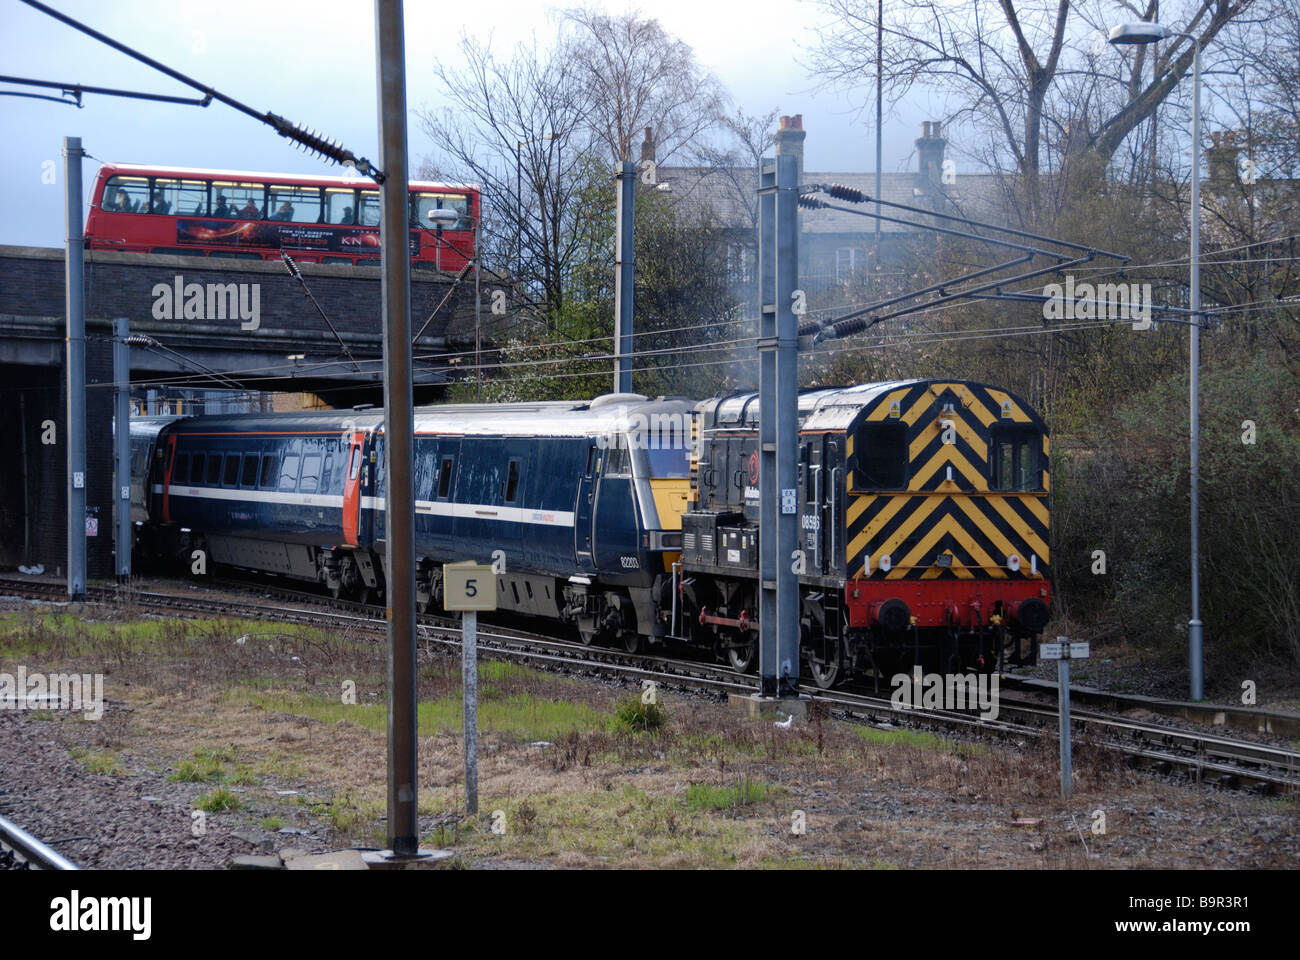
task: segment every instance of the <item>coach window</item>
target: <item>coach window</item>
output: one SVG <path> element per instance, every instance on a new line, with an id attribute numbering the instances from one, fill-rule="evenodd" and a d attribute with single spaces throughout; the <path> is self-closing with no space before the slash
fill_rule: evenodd
<path id="1" fill-rule="evenodd" d="M 1032 428 L 995 428 L 992 433 L 992 446 L 990 487 L 997 490 L 1027 490 L 1038 489 L 1041 483 L 1037 452 L 1041 446 L 1041 435 Z"/>
<path id="2" fill-rule="evenodd" d="M 378 191 L 362 191 L 360 195 L 360 204 L 357 222 L 360 226 L 374 227 L 380 224 L 380 207 Z"/>
<path id="3" fill-rule="evenodd" d="M 335 461 L 335 455 L 332 453 L 325 455 L 321 476 L 321 480 L 319 488 L 322 492 L 326 492 L 331 489 L 330 485 L 333 478 L 333 469 Z"/>
<path id="4" fill-rule="evenodd" d="M 204 484 L 215 486 L 219 484 L 222 473 L 222 454 L 214 454 L 209 456 L 206 469 Z"/>
<path id="5" fill-rule="evenodd" d="M 319 481 L 322 458 L 318 455 L 307 455 L 303 459 L 299 490 L 304 493 L 315 493 L 319 488 Z"/>
<path id="6" fill-rule="evenodd" d="M 176 483 L 186 483 L 188 479 L 189 455 L 185 453 L 181 453 L 176 456 L 173 466 L 171 477 L 171 482 Z"/>
<path id="7" fill-rule="evenodd" d="M 128 213 L 147 212 L 150 199 L 148 177 L 113 176 L 108 179 L 101 202 L 101 209 L 106 212 L 119 212 Z"/>
<path id="8" fill-rule="evenodd" d="M 205 455 L 201 453 L 193 455 L 191 460 L 188 481 L 191 485 L 202 483 L 202 479 L 205 465 Z"/>
<path id="9" fill-rule="evenodd" d="M 223 486 L 230 487 L 236 486 L 239 478 L 240 456 L 238 453 L 230 453 L 225 456 L 224 474 L 221 481 Z"/>
<path id="10" fill-rule="evenodd" d="M 450 496 L 454 462 L 453 456 L 443 456 L 440 463 L 437 498 L 444 500 Z"/>
<path id="11" fill-rule="evenodd" d="M 517 501 L 519 492 L 520 470 L 520 461 L 518 458 L 509 460 L 507 481 L 505 487 L 505 502 L 512 503 Z"/>
<path id="12" fill-rule="evenodd" d="M 256 486 L 258 477 L 259 457 L 257 453 L 248 453 L 244 455 L 242 471 L 240 482 L 241 487 L 250 488 Z"/>
<path id="13" fill-rule="evenodd" d="M 855 437 L 855 450 L 857 462 L 854 478 L 856 488 L 866 490 L 897 490 L 905 488 L 907 481 L 907 445 L 906 426 L 901 423 L 884 423 L 870 422 L 860 427 Z"/>
<path id="14" fill-rule="evenodd" d="M 297 485 L 300 459 L 298 455 L 288 455 L 284 457 L 279 482 L 279 491 L 293 491 Z"/>
<path id="15" fill-rule="evenodd" d="M 270 199 L 266 213 L 269 220 L 304 223 L 321 223 L 321 203 L 320 188 L 316 187 L 274 185 L 269 187 Z"/>
<path id="16" fill-rule="evenodd" d="M 259 486 L 264 489 L 274 489 L 276 485 L 278 477 L 278 457 L 274 454 L 268 454 L 263 457 L 261 468 L 261 473 Z"/>

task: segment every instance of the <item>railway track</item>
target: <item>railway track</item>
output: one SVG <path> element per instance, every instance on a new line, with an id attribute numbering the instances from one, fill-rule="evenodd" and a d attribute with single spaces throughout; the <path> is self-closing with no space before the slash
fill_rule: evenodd
<path id="1" fill-rule="evenodd" d="M 53 849 L 7 819 L 0 817 L 0 869 L 75 870 L 81 869 Z"/>
<path id="2" fill-rule="evenodd" d="M 1300 751 L 1196 730 L 1186 730 L 1085 708 L 1071 710 L 1081 740 L 1124 755 L 1132 763 L 1164 773 L 1180 772 L 1197 783 L 1290 792 L 1300 790 Z M 755 682 L 724 666 L 659 654 L 630 654 L 615 648 L 591 646 L 526 631 L 482 624 L 477 637 L 481 654 L 524 662 L 549 671 L 588 676 L 614 676 L 638 685 L 649 680 L 668 689 L 692 690 L 721 700 L 731 694 L 746 696 L 755 692 Z M 257 602 L 224 596 L 88 587 L 87 601 L 117 603 L 126 598 L 143 607 L 192 616 L 223 616 L 315 625 L 382 637 L 387 627 L 374 608 L 285 588 L 239 582 L 217 582 L 214 588 L 261 595 L 277 602 Z M 1056 708 L 1033 698 L 1033 687 L 1008 681 L 1031 692 L 1023 697 L 1001 691 L 997 721 L 958 711 L 901 709 L 884 696 L 850 688 L 826 691 L 806 688 L 813 702 L 822 704 L 833 716 L 856 722 L 927 727 L 979 736 L 1055 739 Z M 420 616 L 417 636 L 426 647 L 460 648 L 460 621 L 444 617 Z M 61 584 L 0 578 L 0 591 L 49 600 L 63 599 Z M 1253 711 L 1259 729 L 1287 715 Z M 1121 695 L 1106 695 L 1113 709 L 1126 699 Z M 1144 707 L 1150 698 L 1137 698 Z"/>

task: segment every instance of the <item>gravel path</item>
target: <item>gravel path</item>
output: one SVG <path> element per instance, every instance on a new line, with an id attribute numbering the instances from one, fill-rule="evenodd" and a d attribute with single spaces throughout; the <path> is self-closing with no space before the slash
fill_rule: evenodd
<path id="1" fill-rule="evenodd" d="M 67 750 L 76 744 L 68 734 L 91 725 L 68 720 L 39 720 L 24 712 L 0 710 L 0 814 L 50 845 L 82 868 L 121 869 L 199 869 L 225 868 L 233 856 L 261 853 L 258 844 L 234 835 L 236 831 L 276 847 L 289 846 L 317 853 L 328 849 L 322 838 L 309 835 L 263 835 L 249 828 L 247 815 L 206 814 L 204 836 L 194 837 L 191 816 L 194 800 L 211 785 L 167 782 L 165 774 L 128 768 L 128 775 L 90 774 Z M 107 704 L 106 720 L 115 706 Z"/>

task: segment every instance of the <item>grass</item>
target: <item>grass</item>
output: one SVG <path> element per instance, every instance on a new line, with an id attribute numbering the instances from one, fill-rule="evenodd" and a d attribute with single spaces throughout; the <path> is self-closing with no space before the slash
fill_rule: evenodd
<path id="1" fill-rule="evenodd" d="M 81 762 L 83 766 L 89 773 L 113 776 L 125 775 L 127 771 L 116 754 L 106 751 L 99 751 L 83 748 L 74 748 L 69 751 L 71 756 Z"/>
<path id="2" fill-rule="evenodd" d="M 226 780 L 225 764 L 235 762 L 235 750 L 233 746 L 227 747 L 203 747 L 194 749 L 191 759 L 182 760 L 168 777 L 171 782 L 199 783 L 218 782 Z M 234 779 L 235 783 L 241 785 L 253 785 L 258 781 L 246 767 L 240 767 Z"/>
<path id="3" fill-rule="evenodd" d="M 745 778 L 737 783 L 720 787 L 704 784 L 693 784 L 687 789 L 686 804 L 689 809 L 694 811 L 715 810 L 736 810 L 741 807 L 761 802 L 767 799 L 769 790 L 765 784 Z"/>
<path id="4" fill-rule="evenodd" d="M 506 693 L 486 683 L 480 685 L 478 720 L 480 732 L 493 732 L 523 740 L 554 740 L 568 733 L 606 729 L 610 721 L 606 715 L 584 704 L 544 698 L 522 691 Z M 387 708 L 386 703 L 344 704 L 331 697 L 302 693 L 267 693 L 239 691 L 234 695 L 259 708 L 317 720 L 330 725 L 346 722 L 374 732 L 386 732 Z M 457 733 L 463 731 L 463 696 L 458 688 L 453 694 L 418 703 L 418 736 Z"/>
<path id="5" fill-rule="evenodd" d="M 965 753 L 983 752 L 984 748 L 968 744 L 960 744 L 930 732 L 905 729 L 891 730 L 883 730 L 875 727 L 855 726 L 854 730 L 861 738 L 871 744 L 889 747 L 908 746 L 925 750 L 942 752 L 960 750 Z"/>
<path id="6" fill-rule="evenodd" d="M 616 711 L 614 721 L 615 729 L 634 733 L 654 731 L 662 727 L 666 720 L 666 713 L 661 705 L 656 702 L 645 703 L 640 696 L 634 696 L 620 703 Z"/>
<path id="7" fill-rule="evenodd" d="M 262 819 L 260 825 L 265 831 L 275 833 L 287 825 L 287 822 L 282 818 L 278 816 L 270 816 Z"/>
<path id="8" fill-rule="evenodd" d="M 200 797 L 196 804 L 199 809 L 209 813 L 223 812 L 237 810 L 243 807 L 243 801 L 226 787 L 222 786 Z"/>

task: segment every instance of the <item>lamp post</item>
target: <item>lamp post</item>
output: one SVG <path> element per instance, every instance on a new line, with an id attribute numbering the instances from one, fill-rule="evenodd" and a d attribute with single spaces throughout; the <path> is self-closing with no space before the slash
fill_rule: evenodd
<path id="1" fill-rule="evenodd" d="M 472 217 L 473 229 L 473 257 L 475 292 L 475 362 L 476 384 L 476 402 L 482 402 L 481 349 L 481 318 L 480 271 L 481 257 L 480 232 L 480 217 Z M 455 225 L 460 219 L 460 214 L 453 208 L 436 208 L 428 212 L 428 219 L 441 227 Z"/>
<path id="2" fill-rule="evenodd" d="M 1181 37 L 1191 40 L 1194 50 L 1193 68 L 1194 90 L 1192 142 L 1190 299 L 1191 318 L 1190 371 L 1190 429 L 1191 617 L 1189 623 L 1189 653 L 1190 697 L 1194 702 L 1203 699 L 1203 623 L 1200 618 L 1199 549 L 1199 367 L 1201 315 L 1200 278 L 1200 234 L 1201 50 L 1198 38 L 1191 34 L 1176 32 L 1150 21 L 1118 25 L 1110 31 L 1109 42 L 1115 45 L 1149 44 L 1172 37 Z"/>

